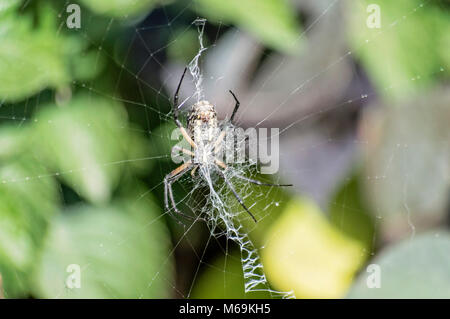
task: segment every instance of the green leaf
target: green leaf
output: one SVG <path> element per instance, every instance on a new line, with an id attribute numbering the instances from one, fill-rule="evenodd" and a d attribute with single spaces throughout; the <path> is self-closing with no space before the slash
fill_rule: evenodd
<path id="1" fill-rule="evenodd" d="M 167 47 L 167 55 L 171 61 L 178 61 L 183 63 L 188 64 L 191 60 L 197 53 L 199 49 L 198 42 L 198 35 L 197 31 L 193 28 L 189 29 L 181 28 L 176 30 L 168 42 L 173 44 Z M 209 45 L 206 38 L 204 38 L 203 41 L 205 47 L 208 47 Z"/>
<path id="2" fill-rule="evenodd" d="M 3 276 L 5 297 L 15 297 L 22 296 L 27 293 L 26 285 L 28 274 L 34 266 L 34 259 L 41 246 L 48 223 L 50 219 L 59 208 L 59 191 L 53 179 L 44 177 L 49 173 L 29 157 L 19 157 L 10 162 L 3 162 L 0 168 L 0 221 L 0 272 Z"/>
<path id="3" fill-rule="evenodd" d="M 183 139 L 183 137 L 177 136 L 177 126 L 171 121 L 167 121 L 156 128 L 152 133 L 151 141 L 152 149 L 152 155 L 156 156 L 159 155 L 164 154 L 168 156 L 165 160 L 171 161 L 170 157 L 173 147 Z M 175 138 L 178 137 L 178 139 Z"/>
<path id="4" fill-rule="evenodd" d="M 222 298 L 241 299 L 250 298 L 252 299 L 263 298 L 267 299 L 272 297 L 268 291 L 261 291 L 245 293 L 244 288 L 244 279 L 240 254 L 238 250 L 234 250 L 228 254 L 219 256 L 212 261 L 208 262 L 208 266 L 204 270 L 196 281 L 189 298 L 198 299 L 224 299 Z M 214 290 L 210 288 L 214 286 Z"/>
<path id="5" fill-rule="evenodd" d="M 369 288 L 366 282 L 368 277 L 375 273 L 362 272 L 348 296 L 350 298 L 450 298 L 450 234 L 443 230 L 442 232 L 430 233 L 419 236 L 412 240 L 407 240 L 393 246 L 389 247 L 384 251 L 371 263 L 376 264 L 380 267 L 380 288 Z"/>
<path id="6" fill-rule="evenodd" d="M 145 160 L 142 140 L 134 139 L 134 134 L 128 129 L 126 121 L 127 115 L 119 104 L 111 100 L 90 96 L 82 96 L 75 98 L 61 108 L 57 108 L 53 105 L 46 106 L 37 118 L 35 140 L 36 152 L 40 154 L 60 177 L 66 183 L 71 187 L 81 196 L 94 203 L 105 203 L 110 199 L 112 192 L 118 184 L 122 170 L 127 163 L 140 160 Z"/>
<path id="7" fill-rule="evenodd" d="M 151 8 L 159 1 L 155 0 L 81 0 L 81 2 L 94 12 L 98 14 L 105 15 L 117 18 L 128 18 L 129 16 L 133 16 L 145 14 L 149 13 Z"/>
<path id="8" fill-rule="evenodd" d="M 134 202 L 130 202 L 114 207 L 93 208 L 89 207 L 78 207 L 67 212 L 53 224 L 46 242 L 45 249 L 34 276 L 34 293 L 36 297 L 43 298 L 161 298 L 168 297 L 168 284 L 172 283 L 171 270 L 172 266 L 169 251 L 169 241 L 165 227 L 158 218 L 158 210 L 155 205 L 149 206 Z M 80 277 L 81 288 L 67 286 L 67 278 L 72 273 L 67 271 L 69 265 L 77 265 L 81 268 Z"/>
<path id="9" fill-rule="evenodd" d="M 64 62 L 64 43 L 58 35 L 57 30 L 54 25 L 48 21 L 48 14 L 42 14 L 43 23 L 37 26 L 33 25 L 33 21 L 31 15 L 24 14 L 20 16 L 10 15 L 6 17 L 2 17 L 0 33 L 0 84 L 0 99 L 11 102 L 18 101 L 36 93 L 47 87 L 55 88 L 69 82 L 69 74 Z"/>
<path id="10" fill-rule="evenodd" d="M 4 15 L 8 14 L 19 7 L 21 3 L 21 1 L 17 0 L 0 0 L 0 17 L 4 16 Z"/>
<path id="11" fill-rule="evenodd" d="M 380 7 L 381 28 L 367 28 L 366 21 L 370 15 L 366 12 L 367 6 L 374 1 L 364 0 L 351 5 L 350 22 L 349 32 L 352 46 L 377 87 L 379 92 L 383 92 L 386 97 L 397 98 L 416 92 L 418 88 L 428 87 L 439 78 L 441 68 L 448 75 L 450 56 L 448 52 L 450 38 L 448 34 L 450 23 L 447 12 L 432 2 L 425 3 L 420 0 L 380 0 L 376 2 Z"/>
<path id="12" fill-rule="evenodd" d="M 94 50 L 92 50 L 80 53 L 71 55 L 70 61 L 72 66 L 72 71 L 73 77 L 79 81 L 87 81 L 92 79 L 99 75 L 104 68 L 106 64 L 104 57 Z"/>
<path id="13" fill-rule="evenodd" d="M 194 8 L 201 14 L 212 20 L 221 22 L 234 24 L 254 35 L 267 45 L 275 49 L 283 51 L 287 53 L 295 53 L 298 49 L 299 26 L 296 19 L 293 8 L 291 8 L 287 1 L 281 0 L 249 0 L 245 1 L 237 0 L 230 0 L 226 1 L 220 0 L 196 0 L 196 4 Z"/>
<path id="14" fill-rule="evenodd" d="M 335 227 L 350 237 L 361 242 L 364 246 L 366 255 L 369 255 L 373 248 L 374 225 L 370 209 L 364 198 L 358 174 L 347 180 L 341 185 L 331 201 L 329 209 L 330 221 Z"/>
<path id="15" fill-rule="evenodd" d="M 28 130 L 23 128 L 19 131 L 16 127 L 10 126 L 5 126 L 0 129 L 0 158 L 3 162 L 7 158 L 13 157 L 13 156 L 18 154 L 24 150 L 24 144 L 26 140 L 27 133 L 29 132 Z"/>

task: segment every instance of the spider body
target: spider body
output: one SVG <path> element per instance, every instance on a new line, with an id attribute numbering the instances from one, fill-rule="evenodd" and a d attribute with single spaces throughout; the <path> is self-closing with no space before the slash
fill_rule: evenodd
<path id="1" fill-rule="evenodd" d="M 201 101 L 192 105 L 190 113 L 187 120 L 187 127 L 188 131 L 192 133 L 197 129 L 200 128 L 202 131 L 217 130 L 218 124 L 217 114 L 213 105 L 207 101 Z"/>
<path id="2" fill-rule="evenodd" d="M 191 109 L 187 118 L 187 131 L 184 127 L 179 119 L 178 94 L 187 69 L 185 68 L 174 96 L 174 103 L 173 108 L 174 120 L 186 141 L 191 145 L 192 150 L 180 149 L 183 153 L 188 154 L 192 158 L 168 174 L 164 179 L 164 195 L 165 207 L 170 214 L 169 197 L 173 210 L 180 215 L 192 219 L 192 217 L 179 211 L 174 200 L 172 188 L 172 183 L 176 181 L 187 172 L 192 170 L 192 173 L 199 168 L 203 168 L 207 167 L 209 171 L 215 172 L 223 179 L 230 189 L 237 200 L 256 223 L 258 221 L 246 206 L 224 172 L 229 167 L 217 157 L 221 149 L 226 130 L 220 130 L 217 114 L 213 105 L 207 101 L 200 101 L 192 105 Z M 258 185 L 269 186 L 293 186 L 290 184 L 271 184 L 251 179 L 237 174 L 232 176 Z M 230 89 L 230 92 L 236 103 L 228 123 L 232 123 L 240 104 L 234 93 Z"/>
<path id="3" fill-rule="evenodd" d="M 201 101 L 194 104 L 191 109 L 187 119 L 187 129 L 191 138 L 197 147 L 193 150 L 195 155 L 193 159 L 194 164 L 206 165 L 214 163 L 215 158 L 214 149 L 214 145 L 212 142 L 217 140 L 219 133 L 219 129 L 217 115 L 214 106 L 207 101 Z"/>

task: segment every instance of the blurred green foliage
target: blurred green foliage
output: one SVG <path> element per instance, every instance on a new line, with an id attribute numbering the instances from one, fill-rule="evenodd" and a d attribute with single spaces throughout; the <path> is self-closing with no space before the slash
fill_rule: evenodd
<path id="1" fill-rule="evenodd" d="M 237 246 L 236 249 L 231 251 L 226 255 L 222 255 L 214 259 L 209 266 L 196 280 L 191 296 L 193 298 L 220 299 L 226 298 L 237 299 L 248 299 L 271 298 L 270 292 L 264 291 L 259 291 L 246 293 L 244 290 L 244 280 L 240 254 Z"/>
<path id="2" fill-rule="evenodd" d="M 32 279 L 34 295 L 46 298 L 159 298 L 169 297 L 166 280 L 171 277 L 170 260 L 167 255 L 169 244 L 165 227 L 160 221 L 155 221 L 160 212 L 156 206 L 130 202 L 115 203 L 110 207 L 78 207 L 71 210 L 54 220 L 47 236 L 42 256 L 39 261 Z M 66 268 L 72 264 L 77 264 L 81 266 L 82 274 L 81 287 L 77 289 L 67 289 L 66 282 L 68 275 Z"/>
<path id="3" fill-rule="evenodd" d="M 217 0 L 195 0 L 198 7 L 196 10 L 213 21 L 224 23 L 232 23 L 253 34 L 260 39 L 267 45 L 273 48 L 289 53 L 294 53 L 298 51 L 299 43 L 300 26 L 293 11 L 287 0 L 246 0 L 248 1 L 232 0 L 225 1 Z"/>
<path id="4" fill-rule="evenodd" d="M 0 171 L 1 212 L 0 217 L 0 269 L 3 276 L 5 295 L 9 297 L 25 296 L 33 291 L 35 297 L 152 297 L 167 295 L 159 282 L 165 276 L 170 277 L 170 259 L 167 255 L 168 245 L 166 227 L 157 220 L 159 209 L 149 195 L 145 200 L 137 201 L 139 193 L 135 182 L 135 194 L 129 189 L 123 192 L 125 197 L 109 207 L 105 207 L 112 199 L 112 195 L 120 186 L 119 180 L 129 179 L 145 169 L 139 161 L 126 162 L 126 158 L 139 159 L 145 155 L 145 145 L 140 137 L 127 128 L 126 115 L 120 107 L 102 99 L 79 96 L 61 108 L 51 105 L 46 105 L 27 128 L 3 127 L 0 132 L 0 139 L 7 148 L 2 148 L 2 163 Z M 67 275 L 66 266 L 72 263 L 76 263 L 91 270 L 83 272 L 86 277 L 85 287 L 76 294 L 71 294 L 61 286 L 65 282 L 58 279 Z M 99 207 L 71 208 L 64 208 L 60 183 L 72 188 L 81 199 Z M 95 278 L 95 274 L 101 274 L 115 280 L 103 280 L 107 277 Z M 133 281 L 128 272 L 137 267 L 132 273 L 138 277 Z M 162 277 L 151 280 L 156 271 L 160 272 Z M 105 252 L 102 259 L 94 247 Z M 162 269 L 158 268 L 164 261 L 167 265 Z M 140 280 L 145 277 L 149 277 L 145 284 Z M 143 277 L 138 275 L 141 270 Z"/>
<path id="5" fill-rule="evenodd" d="M 340 185 L 336 193 L 330 202 L 329 212 L 330 216 L 330 222 L 338 229 L 347 235 L 364 245 L 365 253 L 368 255 L 375 248 L 373 239 L 375 232 L 373 214 L 369 205 L 365 199 L 365 195 L 362 188 L 362 184 L 360 180 L 360 174 L 355 174 L 353 176 Z"/>
<path id="6" fill-rule="evenodd" d="M 155 8 L 173 2 L 152 0 L 81 1 L 85 26 L 82 31 L 64 29 L 65 8 L 60 1 L 32 1 L 26 5 L 22 1 L 0 0 L 0 110 L 6 114 L 0 128 L 0 273 L 5 297 L 68 298 L 134 298 L 175 297 L 175 282 L 185 265 L 176 265 L 171 235 L 177 240 L 184 235 L 184 229 L 174 228 L 172 219 L 163 219 L 161 193 L 155 190 L 170 167 L 168 136 L 174 126 L 170 121 L 160 121 L 167 103 L 157 101 L 151 115 L 145 113 L 155 97 L 139 88 L 139 95 L 130 101 L 142 100 L 145 104 L 136 116 L 121 95 L 127 96 L 133 83 L 127 77 L 134 65 L 123 67 L 125 53 L 120 50 L 132 27 Z M 384 279 L 381 289 L 366 289 L 363 263 L 378 249 L 375 216 L 398 209 L 398 202 L 391 206 L 378 198 L 375 205 L 365 197 L 364 168 L 339 184 L 326 208 L 320 208 L 309 199 L 293 195 L 281 190 L 271 190 L 268 201 L 274 203 L 267 218 L 267 202 L 258 201 L 252 208 L 260 222 L 256 227 L 247 217 L 240 220 L 256 247 L 262 247 L 263 262 L 272 285 L 278 289 L 295 290 L 298 297 L 344 297 L 353 283 L 353 276 L 360 270 L 360 275 L 350 293 L 350 297 L 449 297 L 448 256 L 449 242 L 448 231 L 443 230 L 438 237 L 428 235 L 389 247 L 375 261 L 382 266 Z M 422 9 L 419 1 L 381 1 L 383 30 L 375 30 L 359 27 L 365 25 L 367 0 L 350 6 L 348 34 L 351 48 L 383 99 L 401 101 L 407 96 L 414 98 L 449 74 L 450 20 L 447 11 L 431 3 Z M 267 47 L 285 54 L 297 54 L 302 27 L 289 1 L 267 0 L 236 1 L 196 0 L 190 9 L 224 28 L 233 25 L 251 34 Z M 188 289 L 192 298 L 252 298 L 269 297 L 266 293 L 246 294 L 238 249 L 232 246 L 228 253 L 209 257 L 207 266 L 198 271 Z M 437 166 L 449 159 L 439 143 L 448 139 L 445 125 L 439 126 L 435 135 L 421 134 L 445 120 L 449 105 L 438 90 L 428 100 L 440 106 L 429 122 L 419 133 L 425 152 L 410 155 L 414 166 L 408 171 L 421 173 L 417 180 L 428 174 L 429 158 L 436 158 Z M 186 61 L 197 51 L 196 32 L 174 28 L 175 32 L 167 37 L 172 44 L 166 51 L 169 60 Z M 408 132 L 415 132 L 419 122 L 403 115 L 403 111 L 391 117 L 390 127 L 400 130 L 386 130 L 384 140 L 396 144 L 401 140 L 411 141 Z M 65 284 L 69 264 L 79 264 L 83 270 L 82 289 L 69 290 Z M 429 188 L 441 200 L 447 196 L 448 179 L 433 179 Z M 150 121 L 158 116 L 158 125 L 147 124 L 149 132 L 131 124 L 133 116 Z M 252 185 L 251 194 L 265 194 L 263 188 Z M 377 173 L 388 164 L 378 159 L 375 164 Z M 420 194 L 423 184 L 411 195 L 423 204 Z M 400 183 L 389 181 L 392 188 L 400 189 L 403 182 L 399 177 Z M 382 150 L 371 158 L 387 159 Z M 432 284 L 425 278 L 424 273 L 432 274 Z M 185 7 L 182 1 L 173 1 L 174 6 Z M 189 241 L 194 251 L 198 248 L 196 241 Z M 396 196 L 402 206 L 406 199 Z M 157 43 L 158 50 L 167 46 Z"/>
<path id="7" fill-rule="evenodd" d="M 450 274 L 448 270 L 450 266 L 450 257 L 448 253 L 450 250 L 450 234 L 446 231 L 424 234 L 419 236 L 412 241 L 399 243 L 390 247 L 380 254 L 373 262 L 380 267 L 380 276 L 381 280 L 379 288 L 369 288 L 366 283 L 368 279 L 368 272 L 362 272 L 354 286 L 349 293 L 349 298 L 448 298 L 450 294 Z"/>
<path id="8" fill-rule="evenodd" d="M 376 1 L 381 9 L 381 29 L 375 28 L 359 27 L 365 25 L 368 15 L 366 7 L 374 1 L 365 0 L 349 4 L 350 15 L 349 32 L 350 39 L 357 54 L 364 64 L 365 69 L 369 72 L 379 91 L 383 92 L 383 96 L 387 98 L 399 98 L 408 94 L 412 94 L 419 89 L 429 87 L 439 78 L 439 73 L 444 72 L 449 76 L 450 64 L 450 39 L 448 30 L 450 29 L 450 20 L 444 3 L 439 1 L 430 2 L 425 5 L 422 0 L 401 0 L 397 1 L 383 0 Z M 394 89 L 388 89 L 393 85 Z"/>
<path id="9" fill-rule="evenodd" d="M 117 18 L 127 18 L 131 16 L 146 14 L 152 8 L 159 3 L 164 2 L 164 0 L 141 0 L 137 1 L 127 0 L 81 0 L 81 2 L 94 12 L 101 15 L 105 15 Z"/>
<path id="10" fill-rule="evenodd" d="M 123 168 L 119 163 L 127 158 L 142 158 L 148 155 L 143 141 L 127 130 L 127 116 L 120 104 L 101 98 L 84 96 L 80 95 L 64 105 L 63 111 L 50 106 L 43 106 L 43 109 L 36 118 L 36 127 L 35 142 L 41 154 L 43 160 L 56 172 L 66 172 L 75 171 L 75 174 L 62 174 L 61 179 L 76 191 L 80 196 L 93 203 L 107 203 L 111 198 L 112 192 L 118 185 Z M 139 165 L 137 161 L 129 165 L 135 166 Z M 94 111 L 102 116 L 95 116 Z"/>
<path id="11" fill-rule="evenodd" d="M 3 84 L 0 89 L 0 97 L 9 101 L 17 101 L 34 94 L 47 87 L 57 88 L 65 85 L 70 80 L 69 69 L 66 64 L 64 52 L 69 53 L 68 41 L 57 35 L 56 18 L 45 4 L 40 10 L 39 26 L 34 25 L 32 14 L 19 16 L 12 10 L 5 11 L 1 17 L 2 28 L 0 32 L 0 40 L 2 44 L 0 48 L 0 80 Z"/>
<path id="12" fill-rule="evenodd" d="M 32 270 L 47 229 L 48 223 L 57 213 L 61 206 L 58 187 L 55 180 L 46 178 L 39 179 L 38 176 L 48 174 L 48 170 L 40 163 L 36 162 L 29 154 L 20 154 L 8 158 L 2 157 L 2 164 L 0 170 L 0 192 L 1 196 L 0 207 L 0 271 L 3 276 L 5 295 L 10 297 L 19 296 L 30 288 L 27 283 L 29 275 Z"/>

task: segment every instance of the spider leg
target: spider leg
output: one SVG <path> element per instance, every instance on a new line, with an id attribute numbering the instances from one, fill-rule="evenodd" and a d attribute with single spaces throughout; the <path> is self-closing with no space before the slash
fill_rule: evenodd
<path id="1" fill-rule="evenodd" d="M 176 91 L 174 95 L 174 106 L 173 104 L 174 119 L 175 123 L 179 126 L 181 126 L 181 123 L 178 118 L 179 112 L 178 108 L 179 92 L 181 85 L 187 70 L 187 67 L 185 67 L 185 68 L 182 75 L 177 87 Z"/>
<path id="2" fill-rule="evenodd" d="M 240 105 L 240 103 L 235 94 L 230 90 L 229 91 L 233 97 L 236 103 L 234 109 L 230 118 L 230 122 L 233 122 L 234 117 Z"/>
<path id="3" fill-rule="evenodd" d="M 192 219 L 194 218 L 185 214 L 178 210 L 174 198 L 172 188 L 172 183 L 174 182 L 195 166 L 190 161 L 181 165 L 170 173 L 165 176 L 164 181 L 164 199 L 165 207 L 169 214 L 176 219 L 179 224 L 183 224 L 171 213 L 171 210 L 169 204 L 169 197 L 171 202 L 173 210 L 178 214 L 187 218 Z"/>
<path id="4" fill-rule="evenodd" d="M 239 175 L 235 175 L 234 177 L 247 181 L 251 183 L 263 186 L 269 186 L 282 187 L 286 187 L 293 186 L 293 184 L 281 184 L 265 183 L 258 180 L 253 179 L 245 177 L 246 176 Z"/>
<path id="5" fill-rule="evenodd" d="M 223 169 L 227 169 L 228 167 L 224 162 L 218 159 L 215 159 L 215 164 L 223 168 Z"/>
<path id="6" fill-rule="evenodd" d="M 256 224 L 257 222 L 257 221 L 255 217 L 246 206 L 243 201 L 230 182 L 222 170 L 218 169 L 217 170 L 228 186 L 231 190 L 235 197 L 241 205 L 251 217 L 254 221 Z"/>
<path id="7" fill-rule="evenodd" d="M 179 151 L 181 151 L 185 154 L 192 156 L 190 157 L 195 157 L 195 154 L 191 151 L 181 147 L 177 145 L 176 145 L 172 148 Z"/>
<path id="8" fill-rule="evenodd" d="M 223 129 L 214 144 L 214 153 L 217 154 L 221 151 L 222 147 L 222 142 L 226 134 L 227 130 L 225 129 Z M 240 106 L 240 103 L 235 94 L 230 90 L 229 90 L 235 101 L 235 106 L 233 110 L 232 114 L 229 120 L 230 123 L 234 124 L 233 122 L 235 115 L 237 112 Z M 248 136 L 245 138 L 248 139 Z"/>
<path id="9" fill-rule="evenodd" d="M 174 97 L 173 111 L 174 121 L 177 126 L 180 130 L 183 136 L 186 140 L 194 149 L 198 147 L 197 146 L 193 140 L 191 138 L 184 127 L 183 126 L 179 119 L 179 107 L 178 103 L 179 99 L 179 91 L 185 75 L 187 70 L 187 66 L 185 68 L 182 75 L 177 87 Z"/>
<path id="10" fill-rule="evenodd" d="M 251 183 L 263 186 L 269 186 L 282 187 L 286 187 L 293 186 L 293 184 L 281 184 L 265 183 L 258 180 L 252 179 L 238 174 L 233 176 Z M 225 169 L 229 168 L 228 167 L 225 163 L 217 159 L 215 159 L 215 164 Z"/>
<path id="11" fill-rule="evenodd" d="M 197 164 L 196 167 L 195 165 L 191 172 L 191 175 L 193 178 L 198 168 Z"/>

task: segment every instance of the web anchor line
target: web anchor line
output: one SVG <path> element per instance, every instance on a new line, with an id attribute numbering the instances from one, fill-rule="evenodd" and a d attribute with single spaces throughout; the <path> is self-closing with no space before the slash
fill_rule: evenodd
<path id="1" fill-rule="evenodd" d="M 204 51 L 208 49 L 203 45 L 203 38 L 204 30 L 207 20 L 203 18 L 198 18 L 191 23 L 197 26 L 198 34 L 199 49 L 197 53 L 193 59 L 192 59 L 188 65 L 188 68 L 193 78 L 196 90 L 194 94 L 196 97 L 198 102 L 204 99 L 204 95 L 202 83 L 203 79 L 199 65 L 199 60 Z"/>

